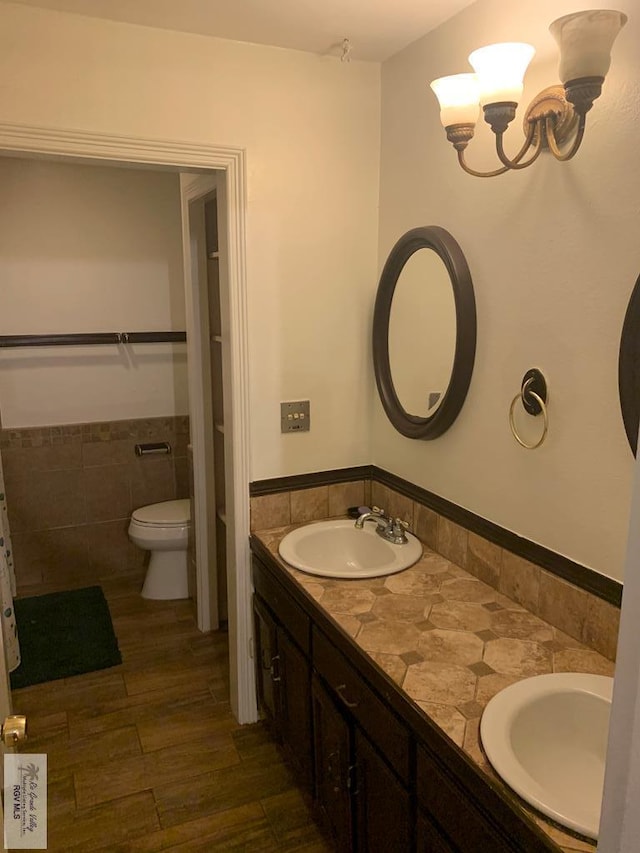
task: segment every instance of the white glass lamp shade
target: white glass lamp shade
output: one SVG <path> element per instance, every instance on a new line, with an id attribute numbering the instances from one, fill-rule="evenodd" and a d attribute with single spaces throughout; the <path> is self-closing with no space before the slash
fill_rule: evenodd
<path id="1" fill-rule="evenodd" d="M 444 128 L 457 124 L 476 124 L 479 113 L 479 89 L 475 74 L 465 73 L 439 78 L 432 81 L 430 85 L 440 104 L 440 120 Z"/>
<path id="2" fill-rule="evenodd" d="M 549 30 L 559 45 L 560 53 L 559 75 L 562 84 L 585 77 L 604 77 L 609 69 L 611 48 L 620 30 L 627 21 L 627 16 L 622 12 L 611 10 L 590 10 L 567 15 L 558 19 L 551 24 Z"/>
<path id="3" fill-rule="evenodd" d="M 480 90 L 480 104 L 504 102 L 519 102 L 523 89 L 523 77 L 536 50 L 530 45 L 523 43 L 499 43 L 477 49 L 469 55 L 469 61 L 476 73 Z"/>

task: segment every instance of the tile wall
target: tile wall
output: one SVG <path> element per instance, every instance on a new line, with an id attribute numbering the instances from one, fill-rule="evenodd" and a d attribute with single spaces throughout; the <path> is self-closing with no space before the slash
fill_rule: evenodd
<path id="1" fill-rule="evenodd" d="M 131 544 L 127 535 L 128 520 L 133 509 L 151 503 L 189 496 L 187 449 L 189 428 L 187 416 L 0 430 L 0 443 L 19 594 L 36 594 L 54 587 L 61 588 L 97 582 L 98 578 L 128 573 L 142 567 L 146 554 Z M 135 443 L 168 441 L 173 449 L 171 455 L 138 457 L 134 453 Z"/>
<path id="2" fill-rule="evenodd" d="M 349 506 L 365 504 L 384 507 L 388 515 L 404 519 L 423 543 L 538 616 L 611 660 L 615 660 L 620 610 L 613 605 L 453 522 L 420 503 L 376 481 L 361 480 L 356 482 L 323 486 L 251 497 L 251 530 L 262 530 L 343 515 Z"/>

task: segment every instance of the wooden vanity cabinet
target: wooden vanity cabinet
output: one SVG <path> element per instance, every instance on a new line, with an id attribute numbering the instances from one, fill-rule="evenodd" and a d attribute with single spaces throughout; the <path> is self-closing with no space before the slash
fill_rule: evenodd
<path id="1" fill-rule="evenodd" d="M 443 836 L 431 819 L 423 811 L 418 811 L 416 820 L 417 832 L 417 840 L 416 849 L 422 853 L 459 853 L 458 849 L 451 846 L 447 839 Z"/>
<path id="2" fill-rule="evenodd" d="M 335 841 L 337 850 L 349 853 L 355 849 L 353 792 L 355 779 L 353 775 L 353 754 L 350 727 L 348 722 L 315 674 L 312 680 L 312 703 L 315 800 L 321 820 Z"/>
<path id="3" fill-rule="evenodd" d="M 297 605 L 266 575 L 255 572 L 256 594 L 254 598 L 254 632 L 256 671 L 256 684 L 258 703 L 275 738 L 282 744 L 290 764 L 303 788 L 310 792 L 313 785 L 312 760 L 311 699 L 311 670 L 309 658 L 309 619 Z M 293 624 L 293 633 L 302 644 L 301 648 L 284 623 Z"/>
<path id="4" fill-rule="evenodd" d="M 406 727 L 385 705 L 323 633 L 312 626 L 312 656 L 314 672 L 312 683 L 316 799 L 341 851 L 413 850 L 413 826 L 412 798 L 408 788 L 410 773 L 410 735 Z"/>
<path id="5" fill-rule="evenodd" d="M 420 744 L 417 750 L 416 789 L 418 805 L 418 814 L 421 819 L 418 834 L 417 853 L 431 853 L 435 850 L 450 853 L 484 853 L 511 853 L 515 850 L 522 850 L 516 839 L 508 836 L 508 828 L 493 822 L 490 815 L 483 814 L 474 800 L 446 770 L 436 756 Z"/>
<path id="6" fill-rule="evenodd" d="M 256 595 L 253 606 L 254 622 L 254 642 L 256 666 L 256 689 L 258 705 L 268 725 L 276 736 L 278 735 L 279 721 L 279 705 L 280 701 L 278 684 L 279 680 L 278 667 L 279 663 L 277 635 L 277 624 L 274 617 Z"/>
<path id="7" fill-rule="evenodd" d="M 384 760 L 380 752 L 360 730 L 355 728 L 355 739 L 356 789 L 355 793 L 356 811 L 355 816 L 357 845 L 358 851 L 409 851 L 414 849 L 413 807 L 411 794 L 398 780 Z"/>
<path id="8" fill-rule="evenodd" d="M 560 853 L 560 848 L 528 820 L 501 787 L 484 777 L 469 758 L 448 739 L 322 610 L 273 558 L 259 540 L 253 538 L 253 567 L 257 692 L 262 711 L 285 748 L 306 789 L 312 791 L 319 815 L 333 836 L 337 850 L 347 853 L 414 853 Z"/>
<path id="9" fill-rule="evenodd" d="M 258 702 L 268 724 L 286 751 L 289 761 L 307 789 L 313 791 L 319 815 L 340 851 L 396 850 L 404 852 L 413 849 L 412 799 L 408 789 L 410 762 L 410 738 L 408 730 L 365 683 L 358 672 L 317 628 L 289 594 L 259 561 L 253 560 L 256 676 Z"/>

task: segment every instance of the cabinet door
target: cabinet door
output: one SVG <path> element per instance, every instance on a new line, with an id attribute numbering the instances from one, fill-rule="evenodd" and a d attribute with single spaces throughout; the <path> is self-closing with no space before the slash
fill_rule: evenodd
<path id="1" fill-rule="evenodd" d="M 262 604 L 258 598 L 254 596 L 255 651 L 256 673 L 256 686 L 258 705 L 264 714 L 270 727 L 277 733 L 277 720 L 279 716 L 279 662 L 277 650 L 277 631 L 275 622 L 269 612 Z"/>
<path id="2" fill-rule="evenodd" d="M 314 676 L 312 683 L 315 783 L 315 796 L 325 822 L 332 834 L 338 851 L 349 853 L 353 850 L 353 817 L 351 791 L 352 783 L 351 740 L 349 726 L 318 679 Z"/>
<path id="3" fill-rule="evenodd" d="M 417 853 L 457 853 L 457 849 L 453 847 L 444 838 L 427 816 L 418 812 L 417 823 Z"/>
<path id="4" fill-rule="evenodd" d="M 389 768 L 369 740 L 356 727 L 355 732 L 355 790 L 353 791 L 356 815 L 356 830 L 357 850 L 369 853 L 376 851 L 411 851 L 414 845 L 412 825 L 411 799 L 409 794 Z"/>
<path id="5" fill-rule="evenodd" d="M 278 626 L 277 635 L 280 675 L 280 717 L 278 724 L 282 740 L 287 750 L 290 762 L 298 776 L 298 780 L 309 792 L 313 786 L 313 773 L 312 746 L 310 666 L 308 660 L 296 646 L 282 628 Z"/>
<path id="6" fill-rule="evenodd" d="M 552 849 L 542 844 L 523 824 L 519 824 L 526 833 L 521 840 L 514 837 L 496 817 L 477 806 L 470 792 L 462 787 L 458 779 L 447 770 L 438 757 L 424 746 L 419 746 L 417 752 L 417 793 L 418 807 L 427 818 L 433 817 L 435 825 L 440 827 L 454 849 L 470 853 L 512 853 L 517 850 L 531 852 Z"/>
<path id="7" fill-rule="evenodd" d="M 366 682 L 358 671 L 327 637 L 324 633 L 314 626 L 313 633 L 313 658 L 314 666 L 336 699 L 337 703 L 378 749 L 382 753 L 399 778 L 409 787 L 410 783 L 410 736 L 407 728 Z"/>

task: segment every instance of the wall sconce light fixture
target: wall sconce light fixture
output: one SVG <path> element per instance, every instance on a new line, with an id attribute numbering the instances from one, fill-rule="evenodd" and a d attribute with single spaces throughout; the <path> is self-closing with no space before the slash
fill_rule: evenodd
<path id="1" fill-rule="evenodd" d="M 610 10 L 590 10 L 567 15 L 556 20 L 549 27 L 558 44 L 560 52 L 559 75 L 563 86 L 552 86 L 539 93 L 529 105 L 524 119 L 526 139 L 517 155 L 510 159 L 504 151 L 503 136 L 510 122 L 514 119 L 523 88 L 524 74 L 535 52 L 531 45 L 520 43 L 503 43 L 486 46 L 470 53 L 469 61 L 475 72 L 443 77 L 433 81 L 431 86 L 440 104 L 440 117 L 448 138 L 458 153 L 458 162 L 467 173 L 480 177 L 490 177 L 515 169 L 522 169 L 534 162 L 546 146 L 560 162 L 571 159 L 579 148 L 585 131 L 586 115 L 601 92 L 603 82 L 610 65 L 610 52 L 618 33 L 627 21 L 627 16 L 622 12 Z M 464 151 L 473 136 L 481 104 L 485 119 L 496 136 L 496 150 L 502 166 L 490 172 L 479 172 L 469 167 L 465 161 Z M 573 143 L 565 150 L 560 147 L 574 133 Z"/>

